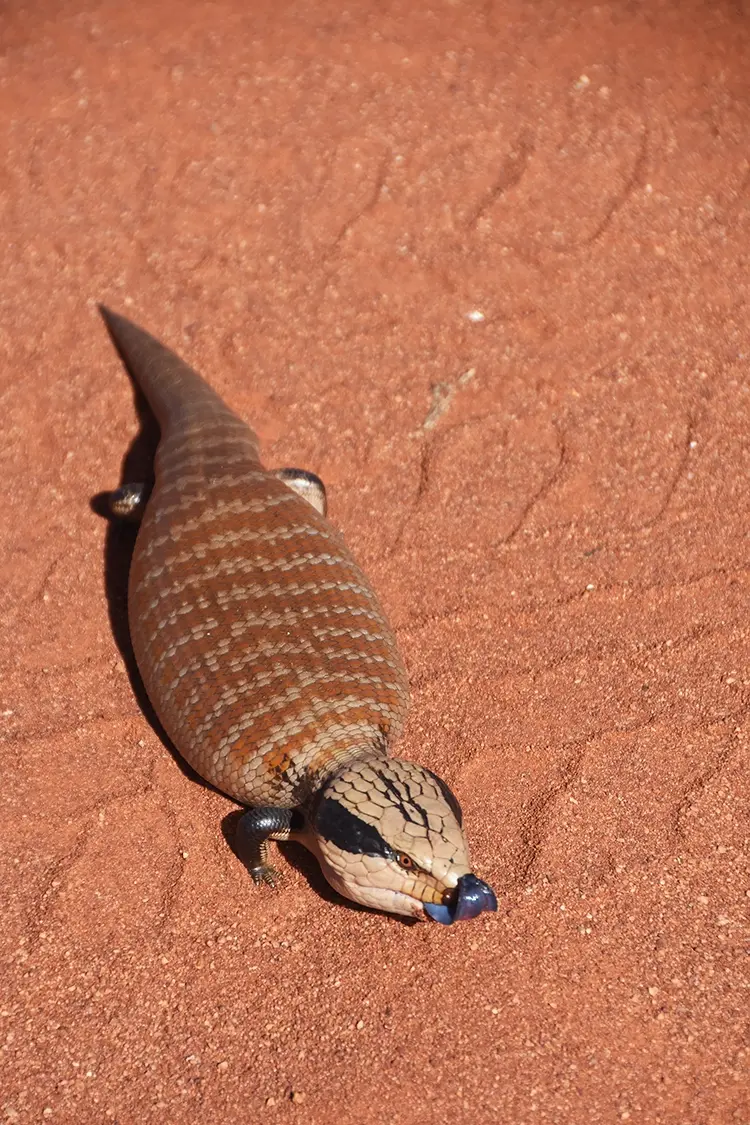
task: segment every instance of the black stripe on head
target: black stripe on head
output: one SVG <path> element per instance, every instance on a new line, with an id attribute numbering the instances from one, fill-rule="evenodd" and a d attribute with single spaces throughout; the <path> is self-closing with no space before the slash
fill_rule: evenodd
<path id="1" fill-rule="evenodd" d="M 452 791 L 444 781 L 437 775 L 429 770 L 425 769 L 425 772 L 435 781 L 451 811 L 455 817 L 459 825 L 462 826 L 463 820 L 461 806 Z"/>
<path id="2" fill-rule="evenodd" d="M 395 853 L 375 828 L 351 812 L 340 801 L 326 796 L 320 803 L 315 820 L 315 828 L 322 837 L 341 850 L 349 853 L 394 858 Z"/>

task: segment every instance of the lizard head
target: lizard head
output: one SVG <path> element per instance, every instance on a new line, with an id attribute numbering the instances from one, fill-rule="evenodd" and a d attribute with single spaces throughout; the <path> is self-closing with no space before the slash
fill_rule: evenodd
<path id="1" fill-rule="evenodd" d="M 330 778 L 319 793 L 309 821 L 309 845 L 318 857 L 326 880 L 343 896 L 374 909 L 447 924 L 498 909 L 496 899 L 490 887 L 471 872 L 460 806 L 448 786 L 430 770 L 400 759 L 365 758 L 353 762 Z"/>

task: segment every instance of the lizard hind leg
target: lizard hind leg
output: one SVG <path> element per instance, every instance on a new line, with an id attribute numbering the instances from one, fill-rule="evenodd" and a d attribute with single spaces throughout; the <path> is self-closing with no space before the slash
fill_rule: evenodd
<path id="1" fill-rule="evenodd" d="M 108 504 L 110 514 L 115 518 L 132 523 L 140 523 L 151 491 L 151 487 L 142 482 L 128 483 L 109 493 Z"/>
<path id="2" fill-rule="evenodd" d="M 249 809 L 239 821 L 236 840 L 240 857 L 247 868 L 255 884 L 264 882 L 274 888 L 281 879 L 277 870 L 268 863 L 269 840 L 287 840 L 292 835 L 294 810 L 286 808 L 260 807 Z"/>
<path id="3" fill-rule="evenodd" d="M 274 475 L 311 504 L 321 515 L 325 516 L 327 512 L 327 499 L 325 486 L 322 480 L 315 474 L 306 470 L 295 468 L 283 468 L 274 471 Z"/>

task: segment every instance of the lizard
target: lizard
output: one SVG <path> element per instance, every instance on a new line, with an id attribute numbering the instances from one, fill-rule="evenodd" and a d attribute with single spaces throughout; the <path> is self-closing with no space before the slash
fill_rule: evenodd
<path id="1" fill-rule="evenodd" d="M 459 802 L 447 784 L 427 767 L 388 755 L 404 724 L 409 698 L 407 677 L 388 618 L 338 530 L 328 521 L 325 485 L 316 474 L 297 469 L 268 470 L 261 465 L 258 436 L 189 365 L 142 328 L 104 306 L 98 307 L 127 371 L 154 413 L 160 431 L 152 484 L 129 481 L 109 495 L 111 514 L 139 524 L 128 577 L 128 623 L 137 668 L 154 711 L 176 750 L 204 780 L 248 809 L 237 824 L 238 842 L 253 882 L 276 885 L 280 876 L 269 861 L 269 840 L 296 840 L 314 853 L 329 884 L 345 898 L 376 910 L 447 925 L 498 909 L 494 891 L 472 871 Z"/>

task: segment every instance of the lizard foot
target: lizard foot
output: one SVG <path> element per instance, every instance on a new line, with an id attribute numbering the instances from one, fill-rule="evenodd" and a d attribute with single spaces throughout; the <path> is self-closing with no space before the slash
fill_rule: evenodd
<path id="1" fill-rule="evenodd" d="M 325 486 L 322 481 L 317 475 L 306 470 L 295 468 L 283 468 L 274 471 L 274 475 L 311 504 L 321 515 L 325 516 L 327 511 L 327 499 Z"/>
<path id="2" fill-rule="evenodd" d="M 150 489 L 143 482 L 126 484 L 110 493 L 108 499 L 109 511 L 113 517 L 132 523 L 139 523 L 143 516 Z"/>
<path id="3" fill-rule="evenodd" d="M 277 869 L 268 864 L 263 864 L 248 869 L 252 879 L 256 885 L 265 884 L 272 888 L 276 888 L 279 884 L 282 878 Z"/>

